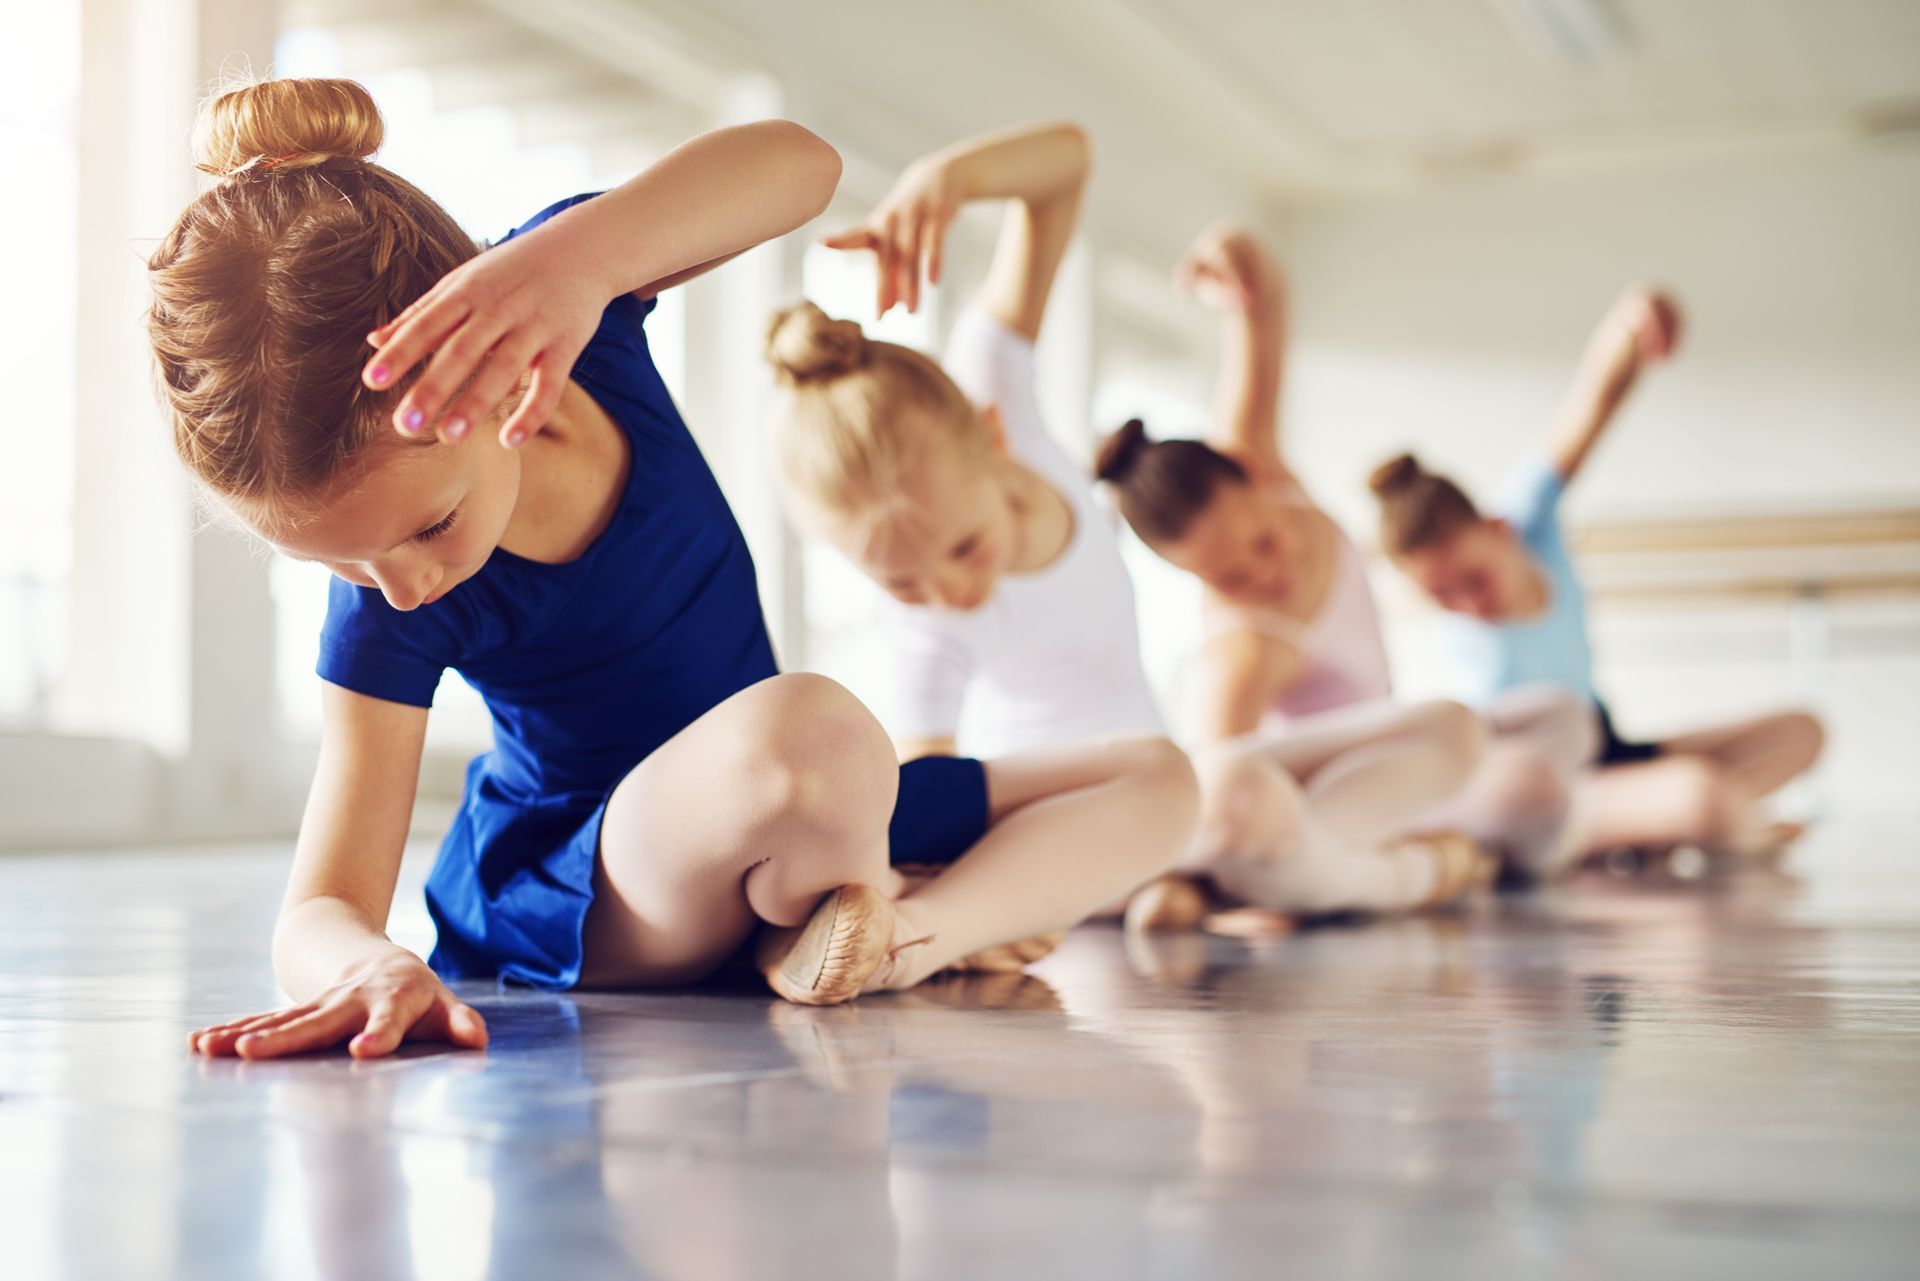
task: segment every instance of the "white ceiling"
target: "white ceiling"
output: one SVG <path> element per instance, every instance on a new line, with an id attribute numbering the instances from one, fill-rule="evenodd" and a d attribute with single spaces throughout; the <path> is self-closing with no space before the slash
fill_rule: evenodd
<path id="1" fill-rule="evenodd" d="M 471 97 L 492 87 L 530 99 L 521 109 L 571 128 L 635 80 L 649 91 L 654 115 L 740 91 L 742 73 L 765 72 L 778 109 L 816 127 L 854 160 L 845 187 L 865 200 L 911 155 L 964 134 L 1043 117 L 1082 119 L 1095 135 L 1100 168 L 1089 215 L 1103 243 L 1147 262 L 1165 262 L 1200 225 L 1224 213 L 1280 215 L 1291 207 L 1499 174 L 1523 176 L 1681 162 L 1737 151 L 1858 145 L 1877 134 L 1920 137 L 1920 0 L 806 0 L 280 0 L 289 19 L 407 32 L 386 49 L 388 58 L 434 60 Z M 1583 68 L 1540 36 L 1556 19 L 1600 24 L 1600 65 Z M 748 87 L 741 110 L 770 100 Z M 501 57 L 546 60 L 514 71 Z M 684 108 L 662 130 L 685 132 Z M 569 87 L 566 60 L 582 69 Z"/>
<path id="2" fill-rule="evenodd" d="M 1222 209 L 1266 208 L 1445 181 L 1480 172 L 1542 174 L 1581 168 L 1633 166 L 1769 147 L 1851 145 L 1877 132 L 1920 132 L 1920 0 L 969 0 L 965 3 L 904 3 L 899 0 L 558 0 L 542 8 L 561 37 L 579 13 L 628 18 L 663 45 L 682 42 L 703 56 L 767 69 L 785 86 L 795 114 L 818 119 L 853 148 L 888 166 L 937 141 L 1011 121 L 1066 114 L 1093 126 L 1107 173 L 1125 172 L 1130 182 L 1096 198 L 1096 213 L 1144 245 L 1159 246 L 1170 224 L 1180 236 Z M 1573 22 L 1597 21 L 1615 37 L 1613 57 L 1583 68 L 1540 38 L 1541 30 L 1569 13 Z"/>

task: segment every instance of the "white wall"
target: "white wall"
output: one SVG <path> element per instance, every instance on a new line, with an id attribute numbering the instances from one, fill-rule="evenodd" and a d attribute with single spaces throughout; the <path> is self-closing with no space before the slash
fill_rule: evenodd
<path id="1" fill-rule="evenodd" d="M 1686 305 L 1690 327 L 1675 365 L 1646 380 L 1570 502 L 1573 513 L 1589 515 L 1849 507 L 1920 498 L 1920 147 L 1888 145 L 1539 184 L 1487 183 L 1292 219 L 1284 238 L 1295 290 L 1294 366 L 1287 407 L 1290 446 L 1309 477 L 1343 516 L 1371 517 L 1362 481 L 1371 463 L 1410 444 L 1483 490 L 1539 435 L 1592 325 L 1621 284 L 1639 278 L 1667 283 Z"/>
<path id="2" fill-rule="evenodd" d="M 1624 281 L 1650 278 L 1675 290 L 1690 323 L 1675 363 L 1646 377 L 1567 502 L 1571 520 L 1920 506 L 1920 148 L 1885 146 L 1726 160 L 1684 169 L 1528 183 L 1480 183 L 1295 216 L 1281 234 L 1293 284 L 1295 329 L 1284 427 L 1290 452 L 1324 503 L 1369 538 L 1375 513 L 1363 479 L 1378 459 L 1409 445 L 1483 495 L 1542 433 L 1591 326 Z M 1912 779 L 1920 776 L 1920 600 L 1760 606 L 1636 607 L 1602 600 L 1594 611 L 1601 684 L 1629 732 L 1655 734 L 1786 702 L 1821 709 L 1834 733 L 1820 788 L 1825 806 L 1915 807 Z M 1444 692 L 1424 612 L 1390 573 L 1379 574 L 1398 683 L 1404 694 Z"/>

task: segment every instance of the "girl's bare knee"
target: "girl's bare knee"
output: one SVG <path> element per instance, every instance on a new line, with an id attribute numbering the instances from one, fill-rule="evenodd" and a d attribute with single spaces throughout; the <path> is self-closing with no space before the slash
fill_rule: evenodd
<path id="1" fill-rule="evenodd" d="M 776 677 L 755 688 L 763 692 L 754 719 L 717 783 L 731 789 L 743 812 L 758 826 L 772 823 L 861 830 L 884 824 L 891 813 L 898 782 L 898 768 L 888 736 L 873 715 L 848 690 L 828 678 L 796 672 Z"/>

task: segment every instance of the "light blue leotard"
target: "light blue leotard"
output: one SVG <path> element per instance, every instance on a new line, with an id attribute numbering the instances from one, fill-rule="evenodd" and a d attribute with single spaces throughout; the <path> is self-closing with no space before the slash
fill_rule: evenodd
<path id="1" fill-rule="evenodd" d="M 1544 614 L 1505 623 L 1488 623 L 1458 613 L 1445 614 L 1443 641 L 1452 664 L 1457 697 L 1474 706 L 1485 706 L 1498 694 L 1522 685 L 1547 682 L 1597 702 L 1584 592 L 1565 545 L 1557 510 L 1565 482 L 1545 459 L 1534 459 L 1512 478 L 1490 514 L 1505 519 L 1546 572 L 1550 597 Z"/>

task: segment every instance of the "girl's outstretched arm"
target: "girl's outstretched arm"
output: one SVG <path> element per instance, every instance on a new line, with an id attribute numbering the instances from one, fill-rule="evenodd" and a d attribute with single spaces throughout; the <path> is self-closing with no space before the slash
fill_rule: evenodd
<path id="1" fill-rule="evenodd" d="M 427 721 L 427 710 L 367 697 L 329 684 L 323 686 L 324 727 L 320 757 L 296 849 L 294 868 L 273 937 L 275 975 L 295 1005 L 197 1030 L 190 1037 L 190 1048 L 203 1054 L 263 1058 L 325 1048 L 346 1041 L 356 1058 L 389 1054 L 405 1039 L 445 1041 L 464 1048 L 485 1048 L 488 1033 L 479 1013 L 455 998 L 420 957 L 390 941 L 385 932 L 414 801 Z"/>
<path id="2" fill-rule="evenodd" d="M 1001 322 L 1030 341 L 1037 339 L 1054 279 L 1078 223 L 1083 194 L 1091 167 L 1091 143 L 1078 125 L 1056 124 L 967 139 L 911 163 L 886 198 L 856 227 L 822 241 L 831 248 L 873 251 L 878 259 L 877 313 L 883 314 L 898 302 L 917 311 L 922 279 L 937 284 L 942 279 L 945 235 L 961 207 L 975 200 L 1011 200 L 979 302 Z"/>
<path id="3" fill-rule="evenodd" d="M 433 430 L 444 439 L 457 439 L 506 399 L 530 369 L 530 389 L 500 429 L 503 443 L 517 446 L 538 431 L 558 403 L 574 361 L 591 336 L 607 303 L 625 292 L 647 297 L 805 223 L 825 209 L 840 178 L 839 155 L 818 137 L 792 122 L 769 121 L 717 130 L 687 141 L 627 183 L 558 214 L 539 227 L 460 266 L 368 339 L 377 349 L 362 374 L 375 389 L 393 386 L 431 352 L 431 360 L 393 414 L 397 428 L 410 434 Z"/>
<path id="4" fill-rule="evenodd" d="M 1548 449 L 1550 462 L 1563 484 L 1572 480 L 1623 401 L 1644 364 L 1669 358 L 1678 339 L 1679 311 L 1669 296 L 1647 287 L 1634 287 L 1625 292 L 1614 304 L 1591 337 L 1575 377 L 1550 430 Z"/>
<path id="5" fill-rule="evenodd" d="M 1221 363 L 1216 382 L 1212 445 L 1263 472 L 1285 471 L 1278 433 L 1287 330 L 1285 283 L 1280 267 L 1249 231 L 1231 224 L 1220 224 L 1201 234 L 1175 269 L 1176 283 L 1224 315 Z"/>

